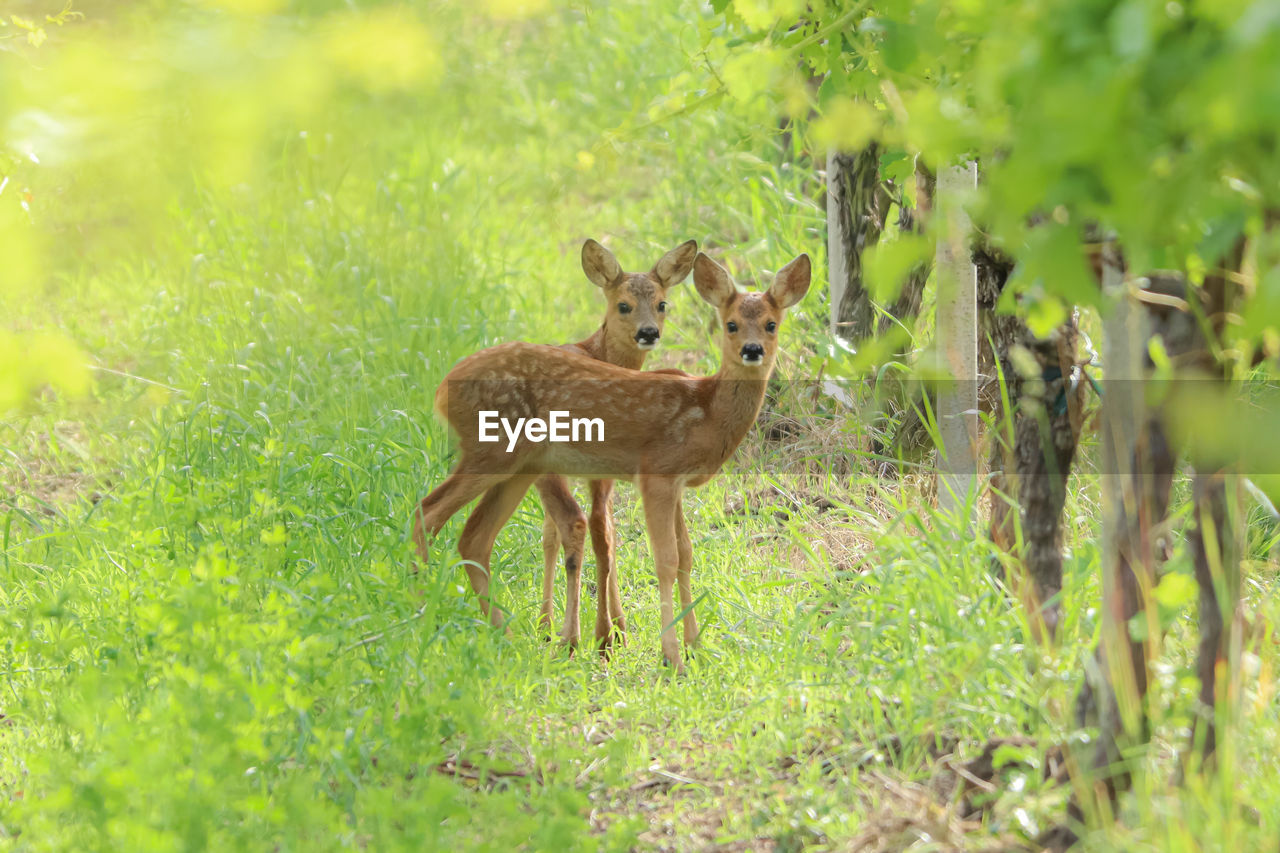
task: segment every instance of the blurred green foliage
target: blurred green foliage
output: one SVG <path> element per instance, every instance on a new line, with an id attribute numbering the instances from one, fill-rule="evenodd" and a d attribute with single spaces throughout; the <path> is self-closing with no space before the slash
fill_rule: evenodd
<path id="1" fill-rule="evenodd" d="M 1265 217 L 1280 207 L 1280 93 L 1280 16 L 1273 2 L 1165 2 L 1161 0 L 1010 0 L 798 3 L 727 0 L 713 4 L 723 23 L 704 27 L 704 52 L 721 60 L 723 86 L 735 97 L 770 97 L 782 107 L 818 110 L 814 135 L 822 143 L 856 150 L 874 137 L 893 149 L 919 155 L 934 168 L 965 157 L 982 159 L 983 185 L 971 204 L 995 241 L 1020 258 L 1022 287 L 1042 279 L 1045 291 L 1071 304 L 1095 302 L 1083 263 L 1065 257 L 1087 222 L 1115 235 L 1135 272 L 1161 267 L 1204 273 L 1241 234 L 1260 235 Z M 1234 327 L 1239 346 L 1276 353 L 1275 283 L 1269 274 L 1250 282 L 1243 327 Z M 1277 268 L 1276 236 L 1254 241 L 1259 271 Z M 815 98 L 805 98 L 801 80 L 809 74 L 822 80 Z"/>
<path id="2" fill-rule="evenodd" d="M 1234 379 L 1249 377 L 1259 356 L 1272 362 L 1264 375 L 1273 377 L 1280 346 L 1280 100 L 1280 7 L 1272 0 L 1193 2 L 1154 0 L 931 0 L 819 2 L 716 0 L 714 18 L 702 24 L 702 68 L 693 72 L 700 84 L 741 101 L 765 100 L 800 119 L 812 118 L 812 137 L 818 145 L 856 151 L 876 139 L 889 162 L 917 156 L 933 170 L 966 158 L 981 162 L 980 188 L 965 202 L 991 241 L 1017 259 L 1006 307 L 1023 312 L 1035 332 L 1043 335 L 1061 323 L 1075 306 L 1106 308 L 1080 243 L 1113 236 L 1135 277 L 1157 269 L 1177 269 L 1198 285 L 1240 239 L 1247 238 L 1244 267 L 1229 272 L 1236 292 L 1218 351 Z M 1276 471 L 1269 436 L 1280 427 L 1280 409 L 1267 401 L 1263 431 L 1219 427 L 1220 445 L 1230 443 L 1240 471 L 1269 476 Z M 898 286 L 917 247 L 888 240 L 868 260 L 868 278 L 881 301 L 895 297 L 876 282 Z M 1177 416 L 1193 422 L 1197 412 L 1178 409 Z"/>
<path id="3" fill-rule="evenodd" d="M 657 661 L 640 641 L 612 670 L 630 694 L 596 678 L 592 656 L 567 659 L 528 634 L 519 653 L 480 624 L 445 534 L 430 566 L 413 575 L 405 533 L 415 497 L 450 467 L 449 438 L 430 414 L 431 391 L 460 355 L 513 336 L 555 343 L 584 336 L 599 322 L 598 290 L 584 280 L 576 254 L 585 236 L 608 239 L 628 268 L 644 268 L 682 239 L 736 244 L 727 261 L 744 280 L 810 246 L 822 217 L 810 198 L 816 179 L 739 147 L 753 133 L 750 120 L 693 114 L 670 126 L 640 125 L 667 78 L 686 63 L 675 17 L 654 28 L 640 3 L 599 10 L 523 4 L 90 4 L 39 43 L 8 39 L 0 56 L 3 171 L 0 366 L 7 410 L 0 420 L 0 847 L 22 849 L 361 848 L 560 849 L 591 842 L 590 795 L 625 789 L 652 754 L 647 734 L 621 735 L 583 762 L 580 722 L 594 705 L 649 728 L 669 711 L 647 705 Z M 529 562 L 539 524 L 527 511 L 507 531 L 496 566 L 512 608 L 535 603 Z M 711 351 L 695 298 L 678 293 L 666 340 L 701 367 Z M 656 638 L 642 554 L 628 547 L 637 631 Z M 636 817 L 608 803 L 600 844 L 624 850 L 635 841 Z M 18 12 L 34 22 L 56 7 L 29 2 Z M 738 581 L 725 573 L 721 592 L 734 597 Z"/>
<path id="4" fill-rule="evenodd" d="M 742 461 L 687 501 L 706 633 L 689 682 L 663 678 L 656 653 L 656 598 L 639 515 L 623 490 L 619 508 L 621 579 L 635 639 L 608 664 L 546 648 L 534 629 L 540 517 L 530 505 L 516 515 L 495 551 L 496 592 L 518 617 L 510 640 L 483 625 L 445 533 L 416 575 L 405 535 L 413 500 L 448 471 L 451 447 L 429 404 L 439 378 L 462 354 L 511 337 L 559 343 L 591 332 L 600 307 L 576 260 L 583 237 L 608 238 L 627 269 L 641 269 L 679 241 L 694 237 L 748 283 L 802 250 L 823 256 L 821 186 L 800 134 L 783 137 L 765 79 L 795 111 L 809 98 L 791 60 L 819 43 L 772 29 L 776 6 L 739 4 L 749 34 L 690 4 L 287 2 L 79 2 L 57 23 L 62 3 L 22 0 L 0 31 L 0 378 L 3 527 L 0 567 L 0 847 L 7 849 L 630 849 L 643 844 L 855 844 L 894 803 L 875 744 L 904 743 L 903 775 L 926 773 L 938 731 L 978 743 L 994 732 L 1024 731 L 1055 741 L 1096 625 L 1091 490 L 1073 496 L 1063 646 L 1052 660 L 1024 645 L 1025 627 L 988 575 L 988 544 L 964 540 L 872 476 L 826 472 L 845 444 L 866 439 L 856 422 L 818 448 L 749 446 Z M 1280 791 L 1271 774 L 1246 772 L 1210 791 L 1151 788 L 1128 825 L 1100 830 L 1099 845 L 1192 850 L 1206 837 L 1243 850 L 1276 846 Z M 836 561 L 800 524 L 727 511 L 731 498 L 776 487 L 771 472 L 814 462 L 819 493 L 857 496 L 831 534 L 855 542 L 856 563 Z M 1280 744 L 1274 650 L 1265 648 L 1246 697 L 1239 767 L 1266 767 Z M 1023 838 L 1060 813 L 1060 798 L 1031 772 L 992 809 L 980 833 Z M 714 369 L 707 311 L 690 292 L 677 292 L 658 364 Z M 783 331 L 783 376 L 807 375 L 825 347 L 826 307 L 820 281 Z M 1159 693 L 1162 732 L 1186 727 L 1192 693 L 1182 634 Z M 939 46 L 898 43 L 892 63 L 909 68 Z M 1277 600 L 1261 585 L 1250 602 L 1274 622 Z M 1266 555 L 1275 539 L 1259 525 L 1253 552 Z M 1240 817 L 1239 797 L 1258 805 L 1260 821 Z M 794 37 L 785 61 L 766 50 Z M 898 121 L 876 105 L 876 127 Z M 1188 606 L 1173 584 L 1167 606 Z"/>

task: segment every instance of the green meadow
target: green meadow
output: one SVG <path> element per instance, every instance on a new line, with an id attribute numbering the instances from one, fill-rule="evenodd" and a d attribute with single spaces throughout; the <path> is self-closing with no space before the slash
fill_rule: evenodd
<path id="1" fill-rule="evenodd" d="M 1039 645 L 993 567 L 995 546 L 937 509 L 928 460 L 889 470 L 874 456 L 876 379 L 829 336 L 822 150 L 764 100 L 706 92 L 691 73 L 712 10 L 684 2 L 533 5 L 493 1 L 473 4 L 83 3 L 55 22 L 61 4 L 18 2 L 15 14 L 45 34 L 7 20 L 0 32 L 0 173 L 0 351 L 10 372 L 0 433 L 0 850 L 1018 850 L 1063 818 L 1071 785 L 1054 783 L 1050 746 L 1082 742 L 1071 707 L 1099 627 L 1100 499 L 1091 431 L 1066 511 L 1064 621 L 1055 645 Z M 484 620 L 454 549 L 464 516 L 455 517 L 417 566 L 410 534 L 415 503 L 446 476 L 457 453 L 431 402 L 440 379 L 462 356 L 502 341 L 572 342 L 596 329 L 605 306 L 578 261 L 584 239 L 605 241 L 626 270 L 641 271 L 688 238 L 755 289 L 801 251 L 814 258 L 814 286 L 784 324 L 776 378 L 759 422 L 718 477 L 686 498 L 702 641 L 679 678 L 661 665 L 657 584 L 635 489 L 618 485 L 618 569 L 630 634 L 609 660 L 546 641 L 538 627 L 542 509 L 532 493 L 499 536 L 493 559 L 495 597 L 512 616 L 509 636 Z M 1092 824 L 1080 849 L 1274 851 L 1280 842 L 1280 706 L 1276 702 L 1276 523 L 1250 510 L 1243 689 L 1217 775 L 1172 783 L 1195 697 L 1195 596 L 1186 546 L 1176 538 L 1161 602 L 1168 625 L 1153 690 L 1154 742 L 1117 821 Z M 670 322 L 648 365 L 711 374 L 720 361 L 716 322 L 690 281 L 672 291 Z M 588 564 L 583 621 L 589 636 L 597 590 Z M 821 390 L 830 377 L 849 380 L 846 402 Z M 1174 516 L 1190 514 L 1189 490 L 1178 486 Z"/>

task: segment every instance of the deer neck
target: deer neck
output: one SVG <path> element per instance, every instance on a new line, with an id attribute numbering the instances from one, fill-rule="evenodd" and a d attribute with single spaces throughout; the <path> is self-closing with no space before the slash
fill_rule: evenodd
<path id="1" fill-rule="evenodd" d="M 713 394 L 712 410 L 721 415 L 721 430 L 727 441 L 728 454 L 737 447 L 756 420 L 764 398 L 771 367 L 767 370 L 757 368 L 749 369 L 726 360 L 715 377 L 715 390 Z"/>
<path id="2" fill-rule="evenodd" d="M 639 369 L 643 366 L 647 353 L 630 344 L 620 345 L 611 341 L 606 324 L 602 324 L 590 337 L 576 345 L 592 358 L 629 369 Z"/>

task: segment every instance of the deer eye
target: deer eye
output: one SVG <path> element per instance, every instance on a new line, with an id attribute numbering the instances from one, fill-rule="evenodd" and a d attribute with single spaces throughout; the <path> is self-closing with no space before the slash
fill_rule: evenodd
<path id="1" fill-rule="evenodd" d="M 657 306 L 657 311 L 660 313 L 665 313 L 668 304 L 664 301 L 660 301 Z"/>
<path id="2" fill-rule="evenodd" d="M 771 334 L 775 332 L 777 328 L 777 323 L 773 321 L 769 321 L 766 325 L 766 331 Z"/>
<path id="3" fill-rule="evenodd" d="M 620 314 L 627 314 L 631 312 L 632 306 L 624 302 L 619 302 L 618 305 L 618 310 Z"/>
<path id="4" fill-rule="evenodd" d="M 730 320 L 726 325 L 727 331 L 730 333 L 735 333 L 738 331 L 738 327 L 736 323 Z"/>

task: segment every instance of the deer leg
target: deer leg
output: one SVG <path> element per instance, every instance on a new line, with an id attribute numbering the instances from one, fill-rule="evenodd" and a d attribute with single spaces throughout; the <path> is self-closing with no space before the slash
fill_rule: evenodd
<path id="1" fill-rule="evenodd" d="M 561 634 L 562 641 L 571 647 L 576 647 L 580 634 L 580 605 L 581 571 L 585 539 L 586 517 L 577 503 L 567 480 L 558 475 L 550 474 L 540 478 L 536 483 L 548 517 L 553 520 L 559 541 L 564 550 L 567 587 L 565 610 L 565 622 Z M 544 595 L 543 606 L 550 626 L 556 556 L 556 551 L 548 546 L 544 539 Z"/>
<path id="2" fill-rule="evenodd" d="M 607 544 L 608 554 L 608 599 L 610 620 L 613 628 L 613 633 L 624 640 L 627 628 L 625 615 L 622 607 L 619 583 L 619 576 L 616 557 L 614 528 L 611 523 Z M 612 483 L 606 504 L 612 519 Z"/>
<path id="3" fill-rule="evenodd" d="M 691 581 L 692 557 L 692 546 L 684 516 L 682 497 L 676 504 L 675 518 L 678 554 L 678 566 L 677 579 L 681 606 L 685 613 L 683 620 L 683 635 L 686 648 L 690 647 L 696 643 L 699 633 L 696 616 L 692 606 Z"/>
<path id="4" fill-rule="evenodd" d="M 591 539 L 596 565 L 598 603 L 595 630 L 595 638 L 601 654 L 606 657 L 616 637 L 624 637 L 626 628 L 620 600 L 614 546 L 614 531 L 612 510 L 613 480 L 592 480 L 590 484 L 592 506 L 590 520 Z"/>
<path id="5" fill-rule="evenodd" d="M 544 565 L 540 610 L 538 622 L 546 638 L 550 637 L 554 606 L 554 577 L 560 545 L 560 538 L 558 528 L 544 502 L 544 516 L 542 538 Z"/>
<path id="6" fill-rule="evenodd" d="M 587 522 L 586 517 L 577 503 L 568 482 L 562 476 L 551 474 L 539 478 L 537 485 L 548 523 L 544 523 L 544 564 L 542 617 L 546 631 L 550 630 L 553 609 L 554 579 L 558 548 L 563 546 L 565 557 L 565 568 L 569 591 L 566 601 L 566 625 L 561 637 L 575 646 L 579 635 L 577 625 L 579 621 L 580 578 Z M 554 526 L 554 539 L 547 534 Z"/>
<path id="7" fill-rule="evenodd" d="M 494 542 L 498 533 L 513 513 L 535 478 L 533 475 L 516 475 L 489 490 L 467 520 L 458 543 L 458 551 L 462 557 L 473 588 L 479 597 L 482 610 L 494 625 L 501 627 L 505 616 L 499 608 L 491 606 L 489 598 L 490 561 Z"/>
<path id="8" fill-rule="evenodd" d="M 679 673 L 683 671 L 683 662 L 675 631 L 674 588 L 678 573 L 679 559 L 675 519 L 680 490 L 670 477 L 643 477 L 639 484 L 645 513 L 648 536 L 653 554 L 660 593 L 661 645 L 665 661 Z"/>
<path id="9" fill-rule="evenodd" d="M 565 573 L 566 577 L 566 622 L 562 635 L 563 641 L 573 649 L 579 645 L 581 632 L 580 623 L 581 585 L 587 527 L 587 517 L 568 492 L 573 511 L 571 519 L 561 528 L 561 537 L 563 544 Z"/>
<path id="10" fill-rule="evenodd" d="M 1226 517 L 1226 491 L 1222 475 L 1205 474 L 1197 470 L 1194 479 L 1195 527 L 1189 537 L 1199 590 L 1199 619 L 1201 636 L 1198 649 L 1197 670 L 1201 684 L 1198 713 L 1193 725 L 1191 742 L 1193 751 L 1199 751 L 1204 763 L 1210 762 L 1216 749 L 1217 681 L 1231 676 L 1230 644 L 1232 631 L 1224 630 L 1229 626 L 1234 627 L 1240 584 L 1239 570 Z"/>
<path id="11" fill-rule="evenodd" d="M 581 584 L 582 578 L 581 565 L 582 553 L 585 542 L 585 536 L 578 536 L 577 541 L 577 550 L 576 554 L 566 556 L 565 564 L 566 578 L 566 596 L 565 619 L 561 634 L 561 642 L 571 649 L 576 649 L 580 641 L 581 629 L 580 607 L 581 603 Z M 566 546 L 566 552 L 570 549 Z"/>
<path id="12" fill-rule="evenodd" d="M 459 509 L 490 488 L 506 479 L 508 474 L 481 474 L 482 465 L 476 461 L 464 459 L 444 481 L 421 501 L 416 511 L 413 535 L 418 556 L 424 564 L 428 559 L 428 544 Z"/>

